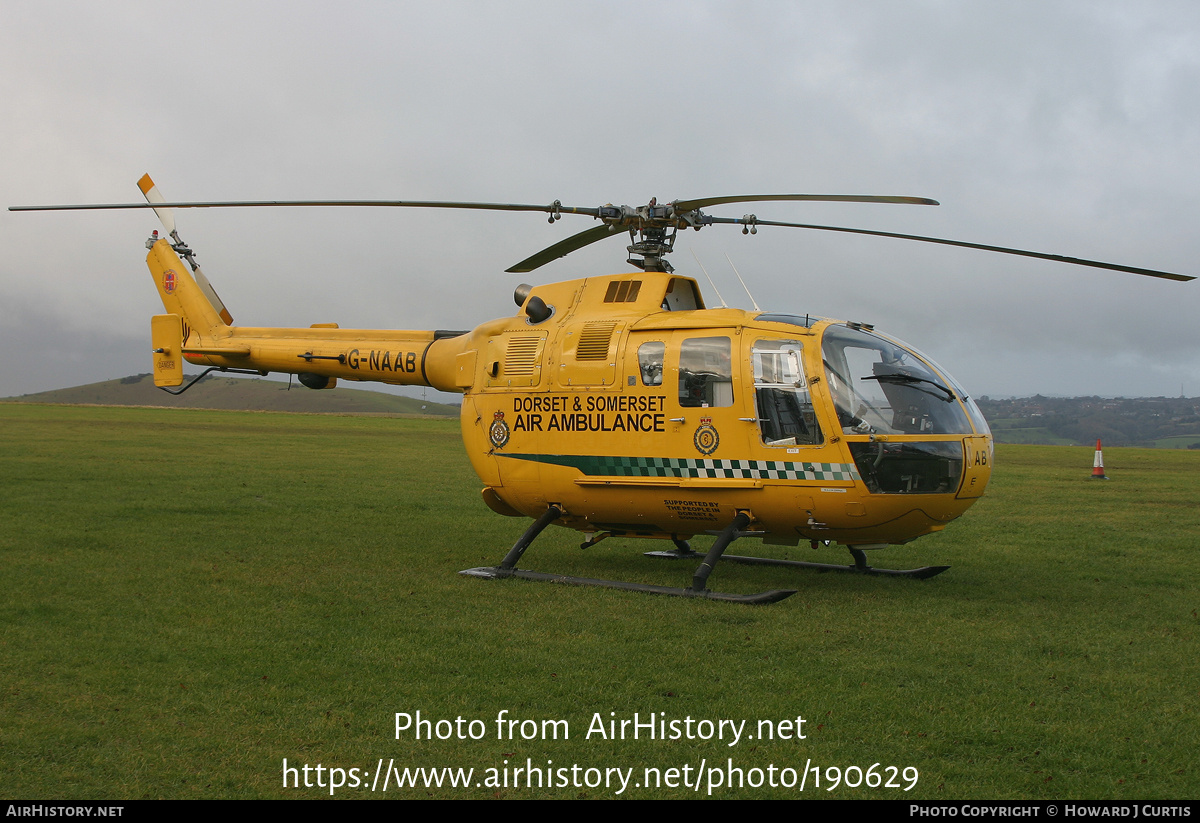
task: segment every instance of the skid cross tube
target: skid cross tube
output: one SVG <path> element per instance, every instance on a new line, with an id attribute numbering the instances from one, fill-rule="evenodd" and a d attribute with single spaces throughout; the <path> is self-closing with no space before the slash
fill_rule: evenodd
<path id="1" fill-rule="evenodd" d="M 551 504 L 538 520 L 534 522 L 508 552 L 498 568 L 504 570 L 513 570 L 525 551 L 543 530 L 555 520 L 562 516 L 563 511 L 559 506 Z"/>
<path id="2" fill-rule="evenodd" d="M 739 512 L 730 525 L 723 530 L 709 550 L 704 560 L 694 573 L 692 590 L 698 593 L 706 590 L 706 583 L 715 565 L 729 545 L 739 536 L 739 532 L 749 524 L 751 518 L 744 512 Z"/>

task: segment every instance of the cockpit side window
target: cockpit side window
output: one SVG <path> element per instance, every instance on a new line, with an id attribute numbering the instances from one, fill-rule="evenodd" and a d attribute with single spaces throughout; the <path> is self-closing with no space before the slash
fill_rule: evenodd
<path id="1" fill-rule="evenodd" d="M 665 352 L 665 343 L 661 341 L 649 341 L 638 347 L 638 362 L 642 386 L 658 386 L 662 385 L 663 367 Z"/>
<path id="2" fill-rule="evenodd" d="M 730 352 L 731 346 L 729 337 L 707 337 L 685 339 L 680 349 L 678 395 L 680 407 L 725 407 L 733 405 L 732 366 Z"/>
<path id="3" fill-rule="evenodd" d="M 799 341 L 776 340 L 757 340 L 752 350 L 756 407 L 762 442 L 769 446 L 815 445 L 824 441 L 814 411 L 807 378 L 803 369 L 802 345 Z"/>

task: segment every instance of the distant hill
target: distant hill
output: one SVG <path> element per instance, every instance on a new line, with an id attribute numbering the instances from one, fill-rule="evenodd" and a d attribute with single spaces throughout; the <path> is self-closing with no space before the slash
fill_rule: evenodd
<path id="1" fill-rule="evenodd" d="M 210 375 L 181 395 L 175 396 L 156 388 L 149 373 L 114 380 L 3 399 L 8 402 L 176 407 L 187 408 L 315 413 L 383 414 L 458 416 L 460 407 L 374 391 L 343 388 L 310 390 L 293 381 L 289 390 L 287 383 L 273 380 L 236 378 Z"/>
<path id="2" fill-rule="evenodd" d="M 1115 398 L 1087 397 L 1062 398 L 1037 395 L 1029 398 L 993 399 L 986 396 L 975 398 L 998 443 L 1077 445 L 1091 445 L 1101 437 L 1105 446 L 1127 446 L 1200 449 L 1200 398 Z"/>

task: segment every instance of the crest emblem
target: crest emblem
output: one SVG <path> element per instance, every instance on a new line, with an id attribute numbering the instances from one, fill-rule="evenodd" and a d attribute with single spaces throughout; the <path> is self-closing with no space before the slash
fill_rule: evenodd
<path id="1" fill-rule="evenodd" d="M 174 292 L 176 285 L 176 274 L 172 269 L 167 269 L 163 274 L 163 288 L 166 293 L 170 294 Z"/>
<path id="2" fill-rule="evenodd" d="M 711 422 L 711 417 L 701 417 L 700 424 L 694 433 L 694 444 L 697 450 L 702 454 L 707 456 L 715 452 L 719 445 L 719 436 L 718 432 Z"/>
<path id="3" fill-rule="evenodd" d="M 504 412 L 497 410 L 494 414 L 492 423 L 489 430 L 489 438 L 494 447 L 498 449 L 504 447 L 508 442 L 510 435 L 510 430 L 508 425 L 504 419 Z"/>

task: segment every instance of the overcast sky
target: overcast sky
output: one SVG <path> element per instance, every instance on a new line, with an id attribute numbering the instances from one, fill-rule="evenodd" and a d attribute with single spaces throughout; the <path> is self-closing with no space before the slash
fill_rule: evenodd
<path id="1" fill-rule="evenodd" d="M 936 198 L 942 206 L 770 203 L 712 207 L 709 213 L 911 232 L 1200 275 L 1200 4 L 1193 2 L 607 2 L 23 2 L 0 0 L 0 185 L 4 205 L 138 201 L 137 179 L 149 171 L 167 199 L 425 199 L 604 205 L 747 193 L 903 194 Z M 680 236 L 673 264 L 696 276 L 695 251 L 730 304 L 750 307 L 724 257 L 729 254 L 763 308 L 869 322 L 928 353 L 976 395 L 1200 395 L 1200 286 L 912 242 L 777 228 L 746 238 L 736 228 L 718 226 Z M 180 230 L 239 324 L 296 326 L 335 321 L 345 328 L 467 328 L 513 311 L 513 286 L 626 270 L 624 242 L 606 241 L 524 276 L 502 270 L 593 222 L 569 215 L 552 227 L 538 214 L 393 210 L 262 209 L 178 212 Z M 151 212 L 4 213 L 0 217 L 0 397 L 149 372 L 149 316 L 163 311 L 145 268 L 144 240 L 159 225 Z"/>

